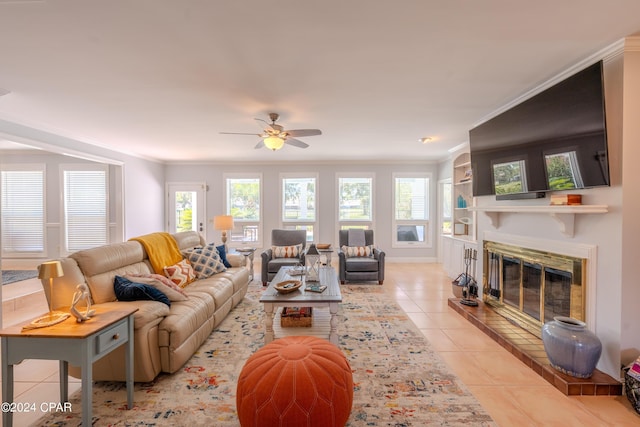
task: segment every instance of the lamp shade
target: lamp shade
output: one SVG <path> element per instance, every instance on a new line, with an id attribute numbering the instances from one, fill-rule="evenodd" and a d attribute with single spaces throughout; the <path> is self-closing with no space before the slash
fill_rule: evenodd
<path id="1" fill-rule="evenodd" d="M 64 275 L 62 267 L 60 261 L 48 261 L 50 262 L 43 262 L 39 267 L 38 279 L 50 279 L 60 277 Z"/>
<path id="2" fill-rule="evenodd" d="M 263 140 L 266 147 L 274 151 L 279 149 L 283 147 L 285 141 L 281 138 L 276 136 L 271 136 Z"/>
<path id="3" fill-rule="evenodd" d="M 214 217 L 214 229 L 217 230 L 232 230 L 234 227 L 234 221 L 232 216 L 230 215 L 219 215 Z"/>

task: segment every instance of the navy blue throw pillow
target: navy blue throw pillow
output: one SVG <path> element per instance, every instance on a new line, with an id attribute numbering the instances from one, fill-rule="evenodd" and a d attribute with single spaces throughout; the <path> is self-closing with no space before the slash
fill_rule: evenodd
<path id="1" fill-rule="evenodd" d="M 115 276 L 114 285 L 114 289 L 117 299 L 122 301 L 152 300 L 161 302 L 169 306 L 171 305 L 170 301 L 164 293 L 157 289 L 149 285 L 133 282 L 121 276 Z"/>
<path id="2" fill-rule="evenodd" d="M 223 263 L 226 268 L 231 268 L 232 266 L 227 259 L 226 254 L 225 245 L 221 245 L 216 247 L 216 248 L 221 259 Z"/>

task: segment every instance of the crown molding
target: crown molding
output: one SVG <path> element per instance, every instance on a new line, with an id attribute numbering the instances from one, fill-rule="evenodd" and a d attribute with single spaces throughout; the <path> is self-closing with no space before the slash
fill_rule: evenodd
<path id="1" fill-rule="evenodd" d="M 636 36 L 638 37 L 629 37 L 625 39 L 624 47 L 624 51 L 635 52 L 640 51 L 640 36 Z"/>

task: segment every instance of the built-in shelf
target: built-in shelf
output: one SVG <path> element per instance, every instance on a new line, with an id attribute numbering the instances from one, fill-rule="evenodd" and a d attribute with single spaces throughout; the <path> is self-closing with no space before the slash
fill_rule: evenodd
<path id="1" fill-rule="evenodd" d="M 602 214 L 608 212 L 608 205 L 590 205 L 550 206 L 536 205 L 534 206 L 485 206 L 479 207 L 475 206 L 466 208 L 470 211 L 482 212 L 490 219 L 491 223 L 496 229 L 500 227 L 500 218 L 501 214 L 526 213 L 533 213 L 548 214 L 557 221 L 562 234 L 569 237 L 573 237 L 574 233 L 575 214 Z"/>

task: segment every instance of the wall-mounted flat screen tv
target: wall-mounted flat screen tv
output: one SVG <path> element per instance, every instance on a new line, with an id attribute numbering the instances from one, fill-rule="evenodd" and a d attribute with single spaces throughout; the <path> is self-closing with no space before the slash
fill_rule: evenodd
<path id="1" fill-rule="evenodd" d="M 571 190 L 609 185 L 609 179 L 603 74 L 603 63 L 600 61 L 470 130 L 469 134 L 474 196 L 495 195 L 501 198 L 517 198 L 522 195 L 552 191 Z"/>

